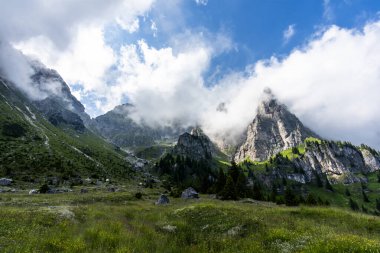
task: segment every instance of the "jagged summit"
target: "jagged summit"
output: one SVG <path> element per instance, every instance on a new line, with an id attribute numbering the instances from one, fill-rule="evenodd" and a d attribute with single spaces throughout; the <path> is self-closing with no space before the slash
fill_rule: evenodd
<path id="1" fill-rule="evenodd" d="M 189 157 L 195 160 L 207 159 L 205 160 L 211 159 L 214 154 L 216 154 L 217 149 L 216 148 L 209 138 L 209 137 L 204 134 L 202 129 L 198 127 L 194 127 L 190 132 L 191 133 L 185 132 L 184 134 L 180 135 L 177 144 L 173 150 L 173 154 L 178 155 Z"/>
<path id="2" fill-rule="evenodd" d="M 254 161 L 263 161 L 283 150 L 299 145 L 308 137 L 318 137 L 318 135 L 313 132 L 302 124 L 302 123 L 295 115 L 288 111 L 287 107 L 279 102 L 269 90 L 266 90 L 263 98 L 257 109 L 257 114 L 254 120 L 248 127 L 245 140 L 241 146 L 236 150 L 235 159 L 238 162 L 248 158 Z"/>

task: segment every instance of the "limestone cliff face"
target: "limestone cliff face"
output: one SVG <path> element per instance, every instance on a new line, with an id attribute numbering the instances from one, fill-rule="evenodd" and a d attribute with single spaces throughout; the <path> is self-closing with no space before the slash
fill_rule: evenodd
<path id="1" fill-rule="evenodd" d="M 190 133 L 185 133 L 179 136 L 178 143 L 174 148 L 172 154 L 177 155 L 186 156 L 191 158 L 194 160 L 200 160 L 204 159 L 207 160 L 211 159 L 213 155 L 217 154 L 217 149 L 211 141 L 203 132 L 200 128 L 193 128 Z"/>
<path id="2" fill-rule="evenodd" d="M 308 137 L 317 137 L 317 135 L 303 125 L 302 123 L 294 114 L 290 113 L 284 105 L 278 103 L 276 99 L 271 94 L 270 97 L 264 100 L 259 104 L 256 117 L 248 127 L 245 140 L 242 145 L 238 148 L 234 158 L 236 162 L 240 162 L 247 158 L 248 158 L 254 161 L 263 161 L 268 159 L 279 152 L 289 148 L 294 147 L 302 143 Z"/>
<path id="3" fill-rule="evenodd" d="M 365 174 L 375 171 L 380 170 L 380 155 L 375 151 L 364 148 L 358 148 L 348 143 L 344 143 L 327 141 L 323 141 L 322 143 L 307 143 L 306 152 L 302 157 L 294 160 L 294 164 L 298 167 L 302 168 L 305 174 L 306 181 L 311 181 L 315 173 L 328 175 L 329 180 L 333 183 L 338 181 L 346 183 L 352 183 L 361 181 L 361 177 L 356 175 Z"/>

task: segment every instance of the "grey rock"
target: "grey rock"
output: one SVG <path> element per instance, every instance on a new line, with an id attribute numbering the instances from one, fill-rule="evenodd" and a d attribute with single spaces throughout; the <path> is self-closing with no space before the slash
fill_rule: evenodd
<path id="1" fill-rule="evenodd" d="M 170 233 L 174 233 L 177 229 L 177 227 L 172 225 L 166 225 L 162 227 L 162 231 L 163 230 Z"/>
<path id="2" fill-rule="evenodd" d="M 200 128 L 195 128 L 189 133 L 187 132 L 179 136 L 178 141 L 172 152 L 175 155 L 179 155 L 189 157 L 195 160 L 203 160 L 201 159 L 209 160 L 218 152 L 216 146 L 214 146 L 210 139 L 203 132 Z"/>
<path id="3" fill-rule="evenodd" d="M 295 166 L 303 169 L 305 176 L 305 181 L 308 182 L 312 180 L 315 174 L 315 173 L 328 175 L 328 178 L 331 183 L 341 182 L 349 184 L 363 181 L 363 178 L 356 176 L 356 174 L 364 174 L 375 171 L 380 170 L 380 157 L 364 149 L 360 149 L 348 143 L 344 143 L 329 141 L 322 141 L 320 144 L 315 142 L 313 143 L 307 143 L 305 156 L 295 159 L 294 162 Z"/>
<path id="4" fill-rule="evenodd" d="M 157 205 L 162 205 L 169 204 L 169 202 L 170 202 L 168 197 L 164 194 L 161 194 L 161 195 L 157 201 L 154 203 Z"/>
<path id="5" fill-rule="evenodd" d="M 314 133 L 302 124 L 302 122 L 293 114 L 289 112 L 285 105 L 279 104 L 272 94 L 267 90 L 266 98 L 259 104 L 256 117 L 248 127 L 245 140 L 238 148 L 234 158 L 236 162 L 241 162 L 248 158 L 254 161 L 263 161 L 280 152 L 289 148 L 297 146 L 303 142 L 308 137 L 318 137 L 318 135 Z"/>
<path id="6" fill-rule="evenodd" d="M 39 190 L 35 189 L 31 189 L 29 192 L 29 195 L 38 194 L 39 194 Z"/>
<path id="7" fill-rule="evenodd" d="M 199 198 L 198 192 L 197 192 L 191 187 L 188 188 L 182 192 L 181 197 L 181 198 L 186 199 L 195 199 Z"/>
<path id="8" fill-rule="evenodd" d="M 8 178 L 0 178 L 0 185 L 3 186 L 8 186 L 12 184 L 13 180 Z"/>
<path id="9" fill-rule="evenodd" d="M 81 193 L 83 194 L 88 193 L 88 189 L 83 188 L 80 190 L 80 194 Z"/>
<path id="10" fill-rule="evenodd" d="M 115 187 L 111 186 L 112 187 L 109 187 L 106 189 L 110 192 L 115 192 L 119 190 Z"/>
<path id="11" fill-rule="evenodd" d="M 378 154 L 374 154 L 370 151 L 366 149 L 362 149 L 359 151 L 361 151 L 364 161 L 365 164 L 368 171 L 368 172 L 372 172 L 376 171 L 380 169 L 380 158 Z"/>
<path id="12" fill-rule="evenodd" d="M 56 188 L 54 189 L 50 189 L 46 192 L 49 194 L 58 194 L 72 192 L 72 190 L 71 189 L 63 188 Z"/>

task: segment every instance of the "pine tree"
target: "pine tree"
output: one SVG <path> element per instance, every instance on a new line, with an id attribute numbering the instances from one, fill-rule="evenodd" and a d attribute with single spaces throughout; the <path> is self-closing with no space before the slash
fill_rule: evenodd
<path id="1" fill-rule="evenodd" d="M 332 186 L 327 177 L 327 175 L 325 179 L 326 181 L 325 186 L 327 190 L 329 190 L 333 192 L 334 190 Z"/>
<path id="2" fill-rule="evenodd" d="M 231 166 L 228 172 L 229 176 L 231 176 L 233 180 L 234 183 L 236 183 L 239 175 L 239 168 L 235 162 L 233 160 L 231 163 Z"/>
<path id="3" fill-rule="evenodd" d="M 323 188 L 323 183 L 321 179 L 319 174 L 317 173 L 315 173 L 316 178 L 316 182 L 317 186 L 321 188 L 322 186 Z"/>
<path id="4" fill-rule="evenodd" d="M 319 197 L 317 198 L 317 202 L 319 206 L 323 206 L 324 205 L 324 201 Z"/>
<path id="5" fill-rule="evenodd" d="M 243 172 L 244 171 L 240 171 L 239 175 L 237 179 L 236 186 L 236 192 L 238 197 L 246 197 L 247 191 L 247 180 Z"/>
<path id="6" fill-rule="evenodd" d="M 217 194 L 219 194 L 223 189 L 226 183 L 226 177 L 222 169 L 220 167 L 216 183 L 215 185 L 216 189 L 215 189 Z"/>
<path id="7" fill-rule="evenodd" d="M 223 200 L 235 200 L 237 199 L 237 195 L 234 182 L 231 176 L 232 175 L 228 175 L 227 180 L 226 178 L 226 183 L 220 195 L 221 196 Z"/>
<path id="8" fill-rule="evenodd" d="M 357 203 L 353 200 L 352 199 L 351 197 L 349 200 L 349 204 L 352 210 L 357 211 L 359 210 L 359 207 Z"/>
<path id="9" fill-rule="evenodd" d="M 261 187 L 260 183 L 256 181 L 253 186 L 253 199 L 259 200 L 263 200 L 264 198 Z"/>
<path id="10" fill-rule="evenodd" d="M 310 193 L 307 197 L 306 200 L 306 204 L 309 205 L 317 205 L 317 202 L 313 194 Z"/>
<path id="11" fill-rule="evenodd" d="M 274 184 L 273 184 L 270 196 L 270 201 L 272 202 L 276 202 L 277 192 L 277 186 Z"/>
<path id="12" fill-rule="evenodd" d="M 364 190 L 362 190 L 363 200 L 363 201 L 369 203 L 367 202 L 371 202 L 370 201 L 367 195 Z"/>
<path id="13" fill-rule="evenodd" d="M 299 205 L 299 202 L 296 196 L 291 188 L 292 187 L 287 187 L 285 193 L 284 197 L 285 201 L 285 204 L 288 206 L 295 206 Z"/>

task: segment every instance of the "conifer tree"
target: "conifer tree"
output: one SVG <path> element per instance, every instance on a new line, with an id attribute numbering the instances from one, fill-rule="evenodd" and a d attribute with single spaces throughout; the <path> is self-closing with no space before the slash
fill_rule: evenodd
<path id="1" fill-rule="evenodd" d="M 247 180 L 245 176 L 243 171 L 240 170 L 239 173 L 235 187 L 236 187 L 236 192 L 238 197 L 246 197 L 247 191 Z"/>
<path id="2" fill-rule="evenodd" d="M 259 200 L 263 200 L 264 198 L 262 191 L 262 188 L 259 182 L 256 181 L 253 186 L 253 199 Z"/>
<path id="3" fill-rule="evenodd" d="M 296 196 L 290 186 L 289 185 L 286 189 L 284 197 L 285 203 L 288 206 L 295 206 L 299 205 L 299 202 Z"/>
<path id="4" fill-rule="evenodd" d="M 352 210 L 357 211 L 359 210 L 359 207 L 357 203 L 353 200 L 352 199 L 351 197 L 349 200 L 349 204 Z"/>
<path id="5" fill-rule="evenodd" d="M 222 169 L 220 167 L 219 171 L 218 176 L 216 183 L 216 193 L 219 194 L 223 189 L 226 183 L 226 177 Z"/>
<path id="6" fill-rule="evenodd" d="M 313 194 L 311 193 L 307 196 L 306 200 L 306 204 L 309 205 L 317 205 L 317 202 Z"/>
<path id="7" fill-rule="evenodd" d="M 221 196 L 223 200 L 236 200 L 237 198 L 237 196 L 234 182 L 231 176 L 232 175 L 228 175 L 227 180 L 226 178 L 226 183 L 220 195 Z"/>
<path id="8" fill-rule="evenodd" d="M 363 201 L 369 203 L 367 202 L 371 202 L 370 201 L 367 195 L 364 190 L 362 190 L 363 200 Z"/>

